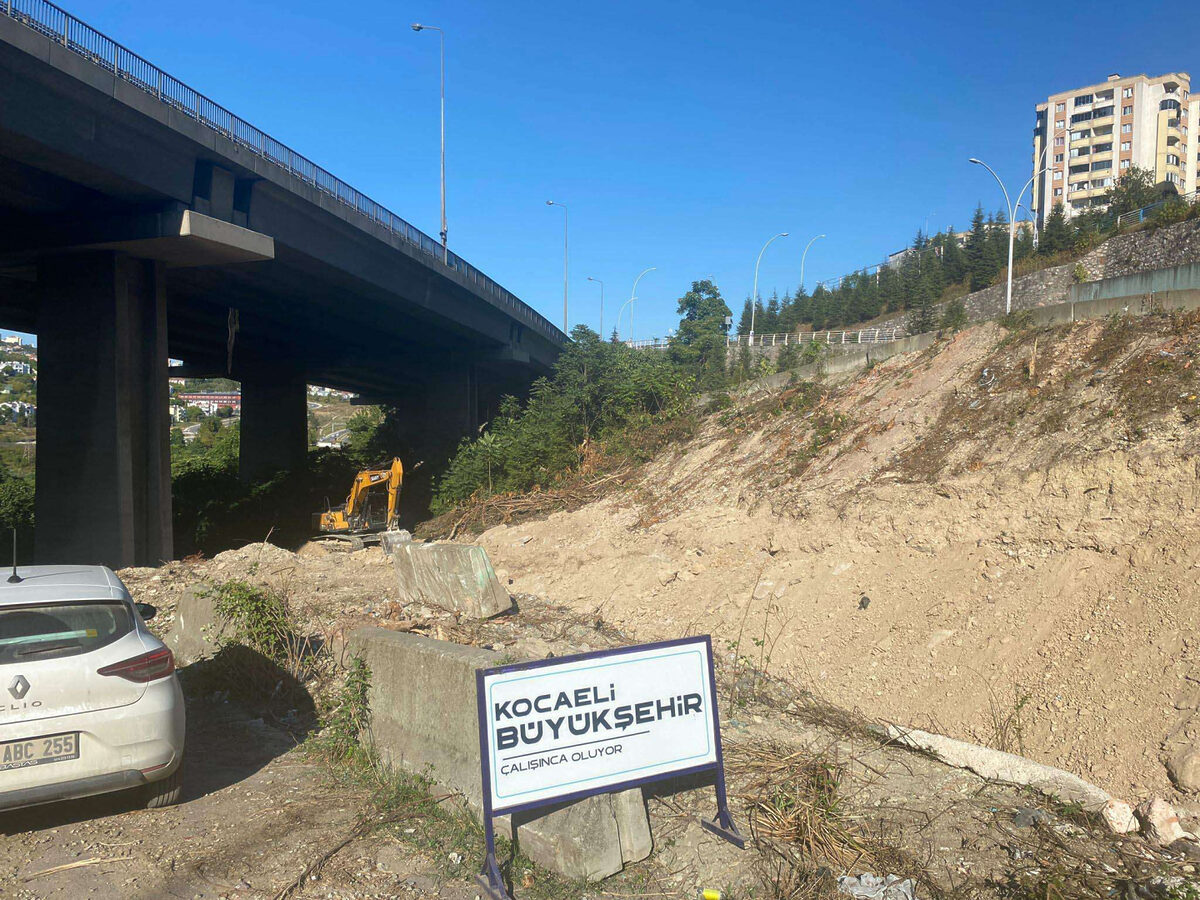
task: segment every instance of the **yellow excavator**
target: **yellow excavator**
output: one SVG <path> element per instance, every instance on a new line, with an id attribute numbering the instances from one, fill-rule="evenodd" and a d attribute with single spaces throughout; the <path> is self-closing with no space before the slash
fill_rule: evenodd
<path id="1" fill-rule="evenodd" d="M 403 467 L 400 458 L 393 458 L 390 467 L 364 470 L 356 475 L 348 498 L 342 506 L 335 508 L 330 507 L 314 516 L 316 526 L 320 533 L 331 536 L 368 534 L 397 528 L 399 516 L 399 499 L 403 478 Z"/>

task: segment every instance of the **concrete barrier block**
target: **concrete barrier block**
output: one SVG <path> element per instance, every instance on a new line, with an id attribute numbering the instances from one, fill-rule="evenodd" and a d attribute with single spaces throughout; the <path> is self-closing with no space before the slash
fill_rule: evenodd
<path id="1" fill-rule="evenodd" d="M 648 857 L 653 849 L 653 843 L 645 801 L 641 788 L 634 788 L 610 795 L 616 819 L 622 854 L 623 863 L 637 862 Z"/>
<path id="2" fill-rule="evenodd" d="M 484 619 L 512 609 L 512 599 L 499 583 L 485 550 L 481 546 L 440 542 L 426 543 L 393 538 L 389 533 L 381 543 L 393 562 L 402 598 L 451 611 L 471 619 Z"/>
<path id="3" fill-rule="evenodd" d="M 517 831 L 517 848 L 537 864 L 574 879 L 597 881 L 621 871 L 624 862 L 619 829 L 611 795 L 598 795 L 558 808 L 531 820 L 519 820 Z"/>
<path id="4" fill-rule="evenodd" d="M 198 584 L 187 587 L 176 606 L 175 619 L 164 640 L 174 654 L 177 666 L 185 666 L 204 658 L 211 658 L 220 649 L 219 641 L 228 628 L 228 623 L 216 615 L 212 594 L 207 585 Z"/>
<path id="5" fill-rule="evenodd" d="M 461 792 L 476 815 L 481 815 L 482 805 L 475 670 L 495 665 L 499 656 L 491 651 L 379 628 L 363 628 L 349 634 L 350 652 L 363 659 L 370 671 L 369 701 L 371 716 L 369 739 L 384 764 L 427 776 L 439 785 Z M 652 847 L 649 823 L 640 788 L 613 794 L 600 795 L 560 807 L 516 815 L 517 845 L 535 862 L 572 879 L 597 880 L 619 872 L 624 863 L 646 858 Z M 497 833 L 512 828 L 514 823 L 503 817 L 496 820 Z"/>

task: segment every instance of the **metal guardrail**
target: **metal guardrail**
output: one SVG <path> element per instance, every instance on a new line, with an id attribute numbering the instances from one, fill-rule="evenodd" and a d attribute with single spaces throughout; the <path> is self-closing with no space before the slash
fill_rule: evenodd
<path id="1" fill-rule="evenodd" d="M 908 336 L 903 327 L 863 329 L 859 330 L 825 331 L 806 333 L 786 333 L 754 334 L 752 340 L 749 335 L 731 335 L 727 337 L 727 346 L 747 346 L 770 347 L 807 344 L 815 342 L 829 344 L 848 344 L 881 343 L 896 341 Z"/>
<path id="2" fill-rule="evenodd" d="M 827 331 L 804 333 L 782 333 L 754 334 L 752 342 L 749 335 L 727 335 L 727 347 L 743 346 L 766 347 L 800 346 L 814 342 L 828 344 L 858 344 L 891 342 L 909 336 L 903 327 L 862 329 L 855 331 Z M 635 341 L 623 341 L 624 345 L 633 349 L 666 349 L 670 346 L 671 340 L 655 338 Z"/>
<path id="3" fill-rule="evenodd" d="M 1186 194 L 1168 197 L 1140 209 L 1123 214 L 1117 217 L 1117 227 L 1120 228 L 1138 224 L 1144 221 L 1152 213 L 1171 202 L 1180 202 L 1189 203 L 1200 199 L 1200 191 L 1193 191 Z"/>
<path id="4" fill-rule="evenodd" d="M 563 332 L 521 300 L 453 252 L 448 252 L 445 259 L 439 242 L 308 159 L 47 0 L 0 0 L 1 12 L 160 100 L 165 104 L 199 122 L 348 207 L 428 255 L 433 262 L 460 273 L 482 298 L 505 310 L 559 344 L 568 340 Z"/>

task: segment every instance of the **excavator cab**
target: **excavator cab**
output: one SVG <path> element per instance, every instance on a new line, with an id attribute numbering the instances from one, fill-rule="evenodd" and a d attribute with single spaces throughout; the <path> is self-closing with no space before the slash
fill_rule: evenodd
<path id="1" fill-rule="evenodd" d="M 400 458 L 394 458 L 389 467 L 361 471 L 356 475 L 346 502 L 337 508 L 331 508 L 314 516 L 316 529 L 322 534 L 339 535 L 365 534 L 396 529 L 399 516 L 399 497 L 403 479 L 403 467 Z"/>

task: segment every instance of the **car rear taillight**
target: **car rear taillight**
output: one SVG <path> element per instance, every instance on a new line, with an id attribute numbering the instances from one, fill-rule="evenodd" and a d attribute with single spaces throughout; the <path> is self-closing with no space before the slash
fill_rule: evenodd
<path id="1" fill-rule="evenodd" d="M 133 682 L 145 683 L 171 675 L 174 671 L 174 661 L 172 652 L 167 648 L 157 650 L 106 666 L 98 670 L 98 674 L 105 676 L 117 676 Z"/>

